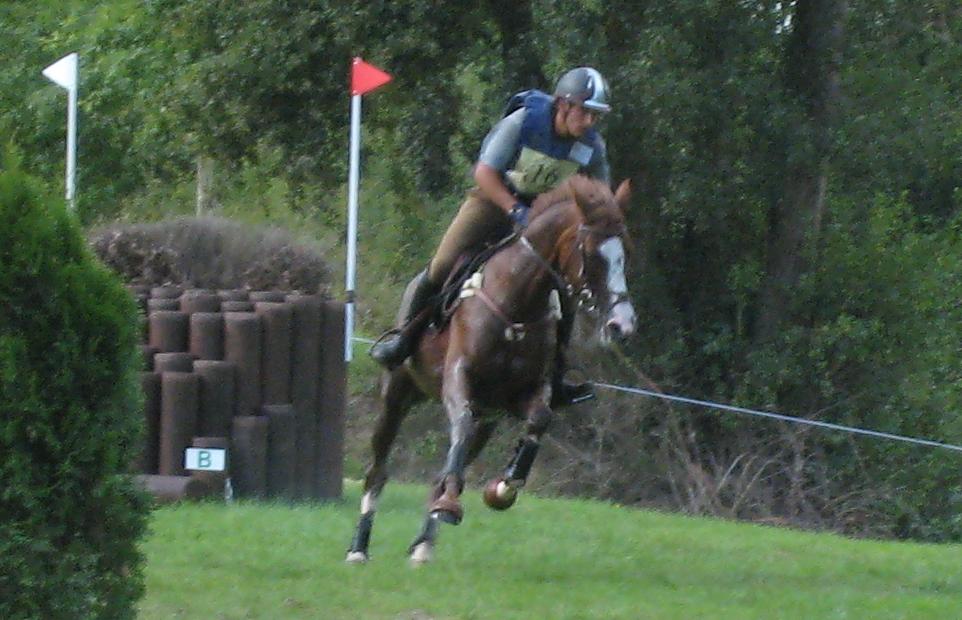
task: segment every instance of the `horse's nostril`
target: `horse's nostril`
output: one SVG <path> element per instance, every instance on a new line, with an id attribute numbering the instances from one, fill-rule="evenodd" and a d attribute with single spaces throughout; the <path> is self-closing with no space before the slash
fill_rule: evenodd
<path id="1" fill-rule="evenodd" d="M 616 339 L 620 339 L 623 335 L 621 325 L 615 321 L 609 321 L 606 326 L 610 336 Z"/>

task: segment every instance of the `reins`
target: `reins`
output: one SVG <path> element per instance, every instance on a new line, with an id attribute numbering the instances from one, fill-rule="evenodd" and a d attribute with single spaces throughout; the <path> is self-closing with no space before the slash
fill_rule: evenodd
<path id="1" fill-rule="evenodd" d="M 555 281 L 557 289 L 568 299 L 579 297 L 579 305 L 594 298 L 583 277 L 587 258 L 584 247 L 585 237 L 593 231 L 591 226 L 582 223 L 577 226 L 575 234 L 574 249 L 564 260 L 559 256 L 561 263 L 559 267 L 560 273 L 552 267 L 550 263 L 535 250 L 526 237 L 521 236 L 521 242 L 549 273 Z M 576 290 L 574 286 L 564 278 L 568 263 L 576 252 L 580 255 L 581 261 L 577 277 L 580 281 L 580 287 Z M 559 241 L 569 234 L 570 227 L 559 237 Z M 587 310 L 594 311 L 594 305 Z"/>
<path id="2" fill-rule="evenodd" d="M 581 264 L 577 277 L 580 279 L 584 272 L 585 259 L 584 238 L 592 230 L 582 222 L 576 228 L 575 249 L 564 259 L 558 256 L 562 263 L 557 269 L 535 249 L 527 237 L 519 233 L 514 234 L 518 243 L 536 259 L 554 281 L 555 285 L 552 290 L 564 295 L 568 299 L 578 295 L 584 297 L 587 290 L 587 299 L 592 297 L 584 281 L 578 290 L 564 277 L 568 263 L 576 253 L 581 255 Z M 460 297 L 476 296 L 505 326 L 504 338 L 509 341 L 515 341 L 523 339 L 526 330 L 552 318 L 560 318 L 561 300 L 557 299 L 557 308 L 550 307 L 544 317 L 525 323 L 514 322 L 482 288 L 483 281 L 472 279 L 466 281 Z M 559 237 L 559 241 L 568 236 L 568 229 Z"/>

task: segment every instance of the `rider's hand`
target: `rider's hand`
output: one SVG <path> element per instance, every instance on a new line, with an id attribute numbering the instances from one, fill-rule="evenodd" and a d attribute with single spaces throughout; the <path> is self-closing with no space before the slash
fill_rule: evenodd
<path id="1" fill-rule="evenodd" d="M 522 231 L 528 224 L 528 215 L 530 207 L 526 204 L 522 202 L 517 202 L 512 208 L 508 215 L 514 224 L 515 228 Z"/>

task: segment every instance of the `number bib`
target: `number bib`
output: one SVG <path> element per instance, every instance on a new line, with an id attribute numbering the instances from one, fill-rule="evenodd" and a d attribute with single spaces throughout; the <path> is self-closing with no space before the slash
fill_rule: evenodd
<path id="1" fill-rule="evenodd" d="M 579 163 L 575 161 L 557 159 L 526 146 L 523 147 L 516 163 L 512 170 L 507 171 L 506 175 L 515 189 L 522 195 L 531 196 L 543 193 L 555 187 L 560 181 L 577 172 L 579 168 Z"/>

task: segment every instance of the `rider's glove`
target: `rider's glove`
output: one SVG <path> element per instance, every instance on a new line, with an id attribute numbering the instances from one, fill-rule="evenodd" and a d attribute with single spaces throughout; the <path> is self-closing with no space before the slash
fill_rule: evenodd
<path id="1" fill-rule="evenodd" d="M 517 229 L 524 229 L 528 223 L 528 214 L 530 207 L 526 204 L 522 202 L 519 202 L 514 205 L 509 213 L 509 216 Z"/>

